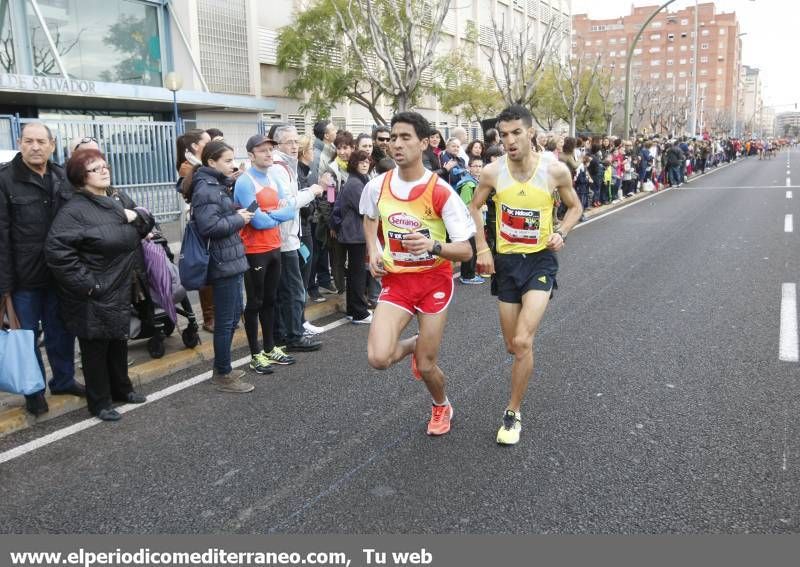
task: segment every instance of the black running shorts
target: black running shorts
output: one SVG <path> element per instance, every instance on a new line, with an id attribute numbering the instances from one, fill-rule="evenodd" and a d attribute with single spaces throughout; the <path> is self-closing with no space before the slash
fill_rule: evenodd
<path id="1" fill-rule="evenodd" d="M 532 290 L 551 292 L 558 287 L 556 279 L 558 268 L 558 261 L 555 253 L 549 250 L 543 250 L 532 254 L 498 254 L 494 255 L 495 273 L 492 279 L 491 291 L 500 301 L 508 303 L 521 303 L 523 294 Z"/>

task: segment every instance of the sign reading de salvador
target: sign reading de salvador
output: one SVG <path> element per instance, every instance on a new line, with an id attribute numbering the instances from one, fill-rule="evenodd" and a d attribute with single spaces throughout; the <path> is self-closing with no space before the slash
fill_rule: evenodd
<path id="1" fill-rule="evenodd" d="M 65 79 L 61 77 L 47 77 L 0 73 L 0 89 L 6 90 L 35 91 L 53 93 L 80 94 L 96 94 L 96 86 L 94 81 L 71 79 Z"/>

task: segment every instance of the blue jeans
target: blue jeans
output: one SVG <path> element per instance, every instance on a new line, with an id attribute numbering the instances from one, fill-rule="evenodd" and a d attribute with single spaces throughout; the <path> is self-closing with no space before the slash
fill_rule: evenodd
<path id="1" fill-rule="evenodd" d="M 239 274 L 234 276 L 216 279 L 211 282 L 215 307 L 214 318 L 214 368 L 218 374 L 227 374 L 232 371 L 231 360 L 231 350 L 234 333 L 242 314 L 243 308 L 243 296 L 242 289 L 243 275 Z"/>
<path id="2" fill-rule="evenodd" d="M 276 336 L 281 337 L 289 343 L 295 342 L 301 339 L 304 331 L 303 326 L 304 312 L 306 297 L 300 268 L 298 251 L 281 252 L 281 276 L 278 291 L 276 326 Z"/>
<path id="3" fill-rule="evenodd" d="M 677 185 L 682 183 L 681 178 L 681 166 L 670 166 L 668 169 L 668 181 L 670 185 Z"/>
<path id="4" fill-rule="evenodd" d="M 59 312 L 59 301 L 55 290 L 49 289 L 23 290 L 12 292 L 13 304 L 22 328 L 35 331 L 35 353 L 43 376 L 46 376 L 40 350 L 38 346 L 39 334 L 39 322 L 41 321 L 45 336 L 45 346 L 53 376 L 49 383 L 50 390 L 55 393 L 66 390 L 74 386 L 74 345 L 75 337 L 67 332 L 62 322 Z M 42 392 L 46 389 L 43 382 Z"/>

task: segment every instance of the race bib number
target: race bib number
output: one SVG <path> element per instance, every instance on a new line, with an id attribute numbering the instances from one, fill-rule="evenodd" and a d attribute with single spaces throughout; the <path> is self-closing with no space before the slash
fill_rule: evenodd
<path id="1" fill-rule="evenodd" d="M 387 231 L 389 248 L 393 261 L 396 266 L 411 267 L 419 267 L 434 266 L 436 262 L 436 258 L 427 252 L 420 255 L 414 255 L 407 251 L 403 246 L 403 239 L 409 232 L 403 232 Z M 427 238 L 430 238 L 430 232 L 427 228 L 416 231 L 423 235 Z"/>
<path id="2" fill-rule="evenodd" d="M 533 245 L 539 244 L 540 230 L 540 210 L 513 208 L 503 203 L 502 209 L 500 233 L 505 240 L 509 242 Z"/>

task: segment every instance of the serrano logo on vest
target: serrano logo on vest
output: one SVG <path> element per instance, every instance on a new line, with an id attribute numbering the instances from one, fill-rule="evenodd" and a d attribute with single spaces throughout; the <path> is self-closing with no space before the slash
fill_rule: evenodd
<path id="1" fill-rule="evenodd" d="M 416 218 L 404 212 L 402 213 L 397 213 L 391 214 L 388 218 L 389 223 L 399 228 L 411 230 L 415 230 L 421 227 L 422 223 Z"/>

